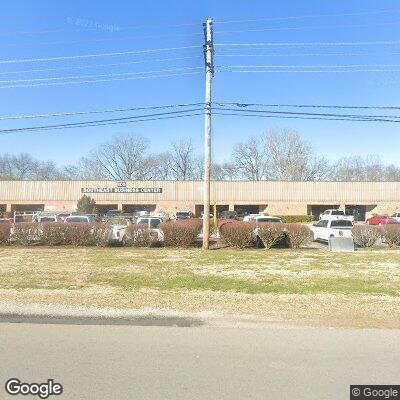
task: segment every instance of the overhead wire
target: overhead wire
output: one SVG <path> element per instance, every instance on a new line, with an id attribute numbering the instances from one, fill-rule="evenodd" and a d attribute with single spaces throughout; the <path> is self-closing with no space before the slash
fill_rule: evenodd
<path id="1" fill-rule="evenodd" d="M 179 114 L 203 111 L 203 108 L 195 108 L 191 109 L 175 111 L 171 111 L 159 113 L 145 114 L 127 117 L 123 117 L 108 119 L 86 121 L 70 123 L 61 124 L 45 125 L 28 127 L 16 128 L 0 129 L 0 133 L 22 132 L 53 129 L 75 127 L 81 127 L 98 126 L 98 124 L 110 124 L 116 122 L 121 123 L 124 121 L 132 121 L 143 118 L 150 117 L 157 117 L 171 115 L 179 115 Z"/>
<path id="2" fill-rule="evenodd" d="M 192 70 L 203 69 L 203 67 L 188 67 L 184 68 L 180 68 L 166 69 L 146 71 L 141 71 L 122 73 L 111 73 L 105 74 L 87 75 L 75 76 L 57 77 L 35 78 L 28 79 L 6 80 L 0 80 L 0 84 L 5 83 L 32 82 L 39 81 L 65 80 L 66 79 L 77 79 L 96 78 L 100 77 L 123 76 L 127 76 L 145 74 L 152 74 L 164 72 L 168 72 L 185 71 Z"/>
<path id="3" fill-rule="evenodd" d="M 90 58 L 101 57 L 116 56 L 125 55 L 140 54 L 157 52 L 168 51 L 174 51 L 178 50 L 198 48 L 202 48 L 202 46 L 196 45 L 190 45 L 192 46 L 171 47 L 167 48 L 149 49 L 132 51 L 118 52 L 105 53 L 95 54 L 77 55 L 67 56 L 54 57 L 40 58 L 24 59 L 10 60 L 0 60 L 0 64 L 19 63 L 33 62 L 50 61 L 54 61 L 75 59 Z"/>
<path id="4" fill-rule="evenodd" d="M 136 80 L 158 78 L 167 77 L 184 76 L 198 74 L 202 73 L 199 71 L 195 71 L 191 72 L 185 72 L 168 74 L 150 75 L 130 77 L 117 78 L 105 79 L 76 81 L 60 82 L 40 83 L 17 85 L 10 85 L 0 86 L 0 89 L 15 88 L 30 87 L 51 86 L 84 84 L 91 83 L 99 83 L 117 81 Z"/>
<path id="5" fill-rule="evenodd" d="M 273 17 L 268 17 L 252 19 L 228 20 L 220 20 L 216 19 L 213 23 L 220 24 L 242 23 L 251 22 L 274 21 L 290 20 L 303 19 L 309 19 L 329 17 L 359 16 L 368 15 L 374 15 L 388 13 L 393 13 L 399 11 L 399 9 L 383 9 L 381 10 L 377 10 L 361 12 L 353 13 L 329 14 L 312 14 L 297 16 Z"/>
<path id="6" fill-rule="evenodd" d="M 155 106 L 124 108 L 105 109 L 97 110 L 84 111 L 68 112 L 55 113 L 39 114 L 23 115 L 11 116 L 0 116 L 0 120 L 18 120 L 22 119 L 45 118 L 54 117 L 77 116 L 88 115 L 92 114 L 111 113 L 122 112 L 135 111 L 152 110 L 161 109 L 178 108 L 194 106 L 203 106 L 204 104 L 202 101 L 197 103 L 190 103 L 174 104 Z"/>
<path id="7" fill-rule="evenodd" d="M 123 62 L 115 63 L 99 64 L 91 65 L 75 66 L 56 68 L 48 68 L 24 70 L 12 71 L 0 72 L 0 75 L 16 74 L 29 73 L 43 72 L 58 71 L 79 69 L 96 68 L 106 67 L 113 66 L 118 66 L 139 64 L 148 63 L 159 62 L 163 62 L 183 60 L 190 59 L 203 58 L 203 56 L 191 56 L 177 57 L 158 59 L 146 60 L 142 60 Z"/>

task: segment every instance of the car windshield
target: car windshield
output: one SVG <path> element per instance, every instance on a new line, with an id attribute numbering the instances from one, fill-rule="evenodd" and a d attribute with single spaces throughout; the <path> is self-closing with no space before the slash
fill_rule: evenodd
<path id="1" fill-rule="evenodd" d="M 189 216 L 189 212 L 177 212 L 176 215 L 178 217 L 187 217 Z"/>
<path id="2" fill-rule="evenodd" d="M 342 215 L 344 215 L 344 211 L 338 210 L 333 210 L 331 213 L 331 215 L 337 216 Z"/>
<path id="3" fill-rule="evenodd" d="M 256 221 L 259 222 L 280 222 L 282 221 L 278 218 L 257 218 Z"/>
<path id="4" fill-rule="evenodd" d="M 80 217 L 76 216 L 78 217 L 69 217 L 65 220 L 68 222 L 77 223 L 88 222 L 88 218 L 86 217 Z"/>
<path id="5" fill-rule="evenodd" d="M 352 227 L 353 225 L 351 221 L 345 220 L 338 220 L 336 221 L 332 221 L 331 224 L 331 228 L 339 228 Z"/>
<path id="6" fill-rule="evenodd" d="M 40 220 L 42 222 L 54 222 L 57 220 L 53 217 L 41 217 Z"/>

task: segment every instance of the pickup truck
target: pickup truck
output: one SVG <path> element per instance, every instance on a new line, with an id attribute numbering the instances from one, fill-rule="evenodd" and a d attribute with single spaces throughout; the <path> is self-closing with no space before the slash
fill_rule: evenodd
<path id="1" fill-rule="evenodd" d="M 320 215 L 320 219 L 323 220 L 347 220 L 353 222 L 354 222 L 354 216 L 346 216 L 345 212 L 343 210 L 333 209 L 327 209 Z"/>
<path id="2" fill-rule="evenodd" d="M 328 241 L 330 237 L 352 237 L 353 222 L 347 219 L 322 219 L 311 227 L 313 234 L 314 241 L 322 240 L 323 241 Z"/>

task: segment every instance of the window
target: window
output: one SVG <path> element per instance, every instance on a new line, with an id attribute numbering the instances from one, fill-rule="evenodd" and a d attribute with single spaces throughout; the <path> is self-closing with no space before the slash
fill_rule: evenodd
<path id="1" fill-rule="evenodd" d="M 317 227 L 326 228 L 328 224 L 329 221 L 327 220 L 322 220 L 318 222 L 316 226 Z"/>
<path id="2" fill-rule="evenodd" d="M 157 228 L 160 225 L 161 221 L 162 220 L 156 219 L 151 219 L 150 222 L 150 228 L 155 229 L 153 228 Z"/>
<path id="3" fill-rule="evenodd" d="M 147 218 L 142 218 L 144 219 L 141 219 L 138 221 L 138 225 L 148 225 L 149 221 L 149 219 Z"/>
<path id="4" fill-rule="evenodd" d="M 353 225 L 351 221 L 347 220 L 336 220 L 331 222 L 331 228 L 340 228 L 349 227 L 353 227 Z"/>
<path id="5" fill-rule="evenodd" d="M 338 210 L 333 210 L 331 214 L 331 215 L 338 216 L 343 216 L 345 215 L 344 211 Z"/>
<path id="6" fill-rule="evenodd" d="M 68 222 L 77 223 L 89 222 L 88 221 L 87 217 L 81 217 L 77 216 L 75 217 L 69 217 L 65 220 Z"/>

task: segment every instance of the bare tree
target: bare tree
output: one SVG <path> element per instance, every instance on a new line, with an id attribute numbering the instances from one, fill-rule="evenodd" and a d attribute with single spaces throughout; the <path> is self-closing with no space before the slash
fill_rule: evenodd
<path id="1" fill-rule="evenodd" d="M 274 130 L 266 134 L 263 138 L 267 160 L 268 178 L 274 180 L 297 181 L 306 180 L 325 180 L 329 177 L 330 169 L 329 164 L 325 159 L 315 157 L 313 150 L 309 143 L 301 139 L 297 132 L 289 130 L 278 131 Z"/>
<path id="2" fill-rule="evenodd" d="M 172 178 L 172 172 L 171 167 L 172 155 L 168 152 L 164 152 L 157 155 L 153 155 L 149 157 L 149 161 L 151 172 L 151 179 L 160 180 L 167 180 Z"/>
<path id="3" fill-rule="evenodd" d="M 149 172 L 148 158 L 146 155 L 148 148 L 148 140 L 140 136 L 129 134 L 125 135 L 114 136 L 111 141 L 100 145 L 97 150 L 93 151 L 87 160 L 82 161 L 86 164 L 90 164 L 100 171 L 102 176 L 116 180 L 140 180 L 147 179 Z"/>
<path id="4" fill-rule="evenodd" d="M 240 173 L 243 179 L 257 181 L 265 178 L 267 167 L 267 162 L 265 148 L 261 140 L 255 137 L 251 137 L 248 141 L 236 144 L 234 147 L 232 156 L 233 162 L 236 168 Z"/>
<path id="5" fill-rule="evenodd" d="M 370 155 L 365 157 L 356 156 L 340 158 L 333 166 L 331 179 L 341 181 L 400 181 L 400 169 L 393 165 L 384 165 L 380 158 L 375 155 Z"/>
<path id="6" fill-rule="evenodd" d="M 221 164 L 215 162 L 212 166 L 212 170 L 211 171 L 213 180 L 233 180 L 239 177 L 238 176 L 237 170 L 234 164 L 229 162 L 225 162 Z"/>
<path id="7" fill-rule="evenodd" d="M 170 166 L 173 178 L 179 180 L 188 180 L 193 179 L 194 157 L 194 151 L 193 146 L 191 140 L 179 140 L 181 141 L 171 143 L 171 148 L 170 155 L 171 153 Z"/>

